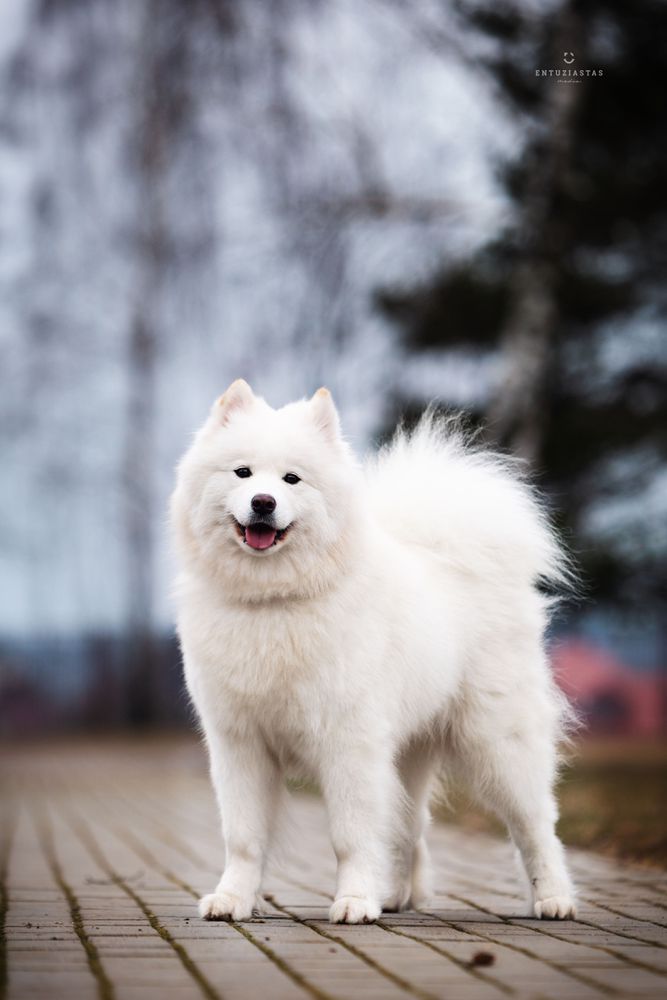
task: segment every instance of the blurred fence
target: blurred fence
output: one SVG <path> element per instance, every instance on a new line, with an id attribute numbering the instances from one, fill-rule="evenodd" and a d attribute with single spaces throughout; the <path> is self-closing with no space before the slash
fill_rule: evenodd
<path id="1" fill-rule="evenodd" d="M 69 637 L 40 637 L 29 641 L 3 642 L 0 646 L 0 738 L 23 736 L 33 737 L 55 732 L 140 726 L 170 727 L 183 725 L 192 718 L 184 686 L 177 641 L 171 636 L 152 636 L 148 642 L 140 644 L 126 637 L 110 634 L 77 634 Z"/>

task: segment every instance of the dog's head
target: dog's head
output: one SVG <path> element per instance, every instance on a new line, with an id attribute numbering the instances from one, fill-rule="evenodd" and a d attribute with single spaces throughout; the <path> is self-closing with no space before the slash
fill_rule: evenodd
<path id="1" fill-rule="evenodd" d="M 337 412 L 328 389 L 319 389 L 312 398 L 274 410 L 242 380 L 236 380 L 214 405 L 209 417 L 179 466 L 178 483 L 172 502 L 172 518 L 182 555 L 190 567 L 213 575 L 242 599 L 259 600 L 323 589 L 325 576 L 339 563 L 351 517 L 351 506 L 358 474 L 357 466 L 341 437 Z"/>

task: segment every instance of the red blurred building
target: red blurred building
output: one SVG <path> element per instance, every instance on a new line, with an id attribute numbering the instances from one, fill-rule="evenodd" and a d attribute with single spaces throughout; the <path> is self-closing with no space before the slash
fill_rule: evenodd
<path id="1" fill-rule="evenodd" d="M 663 732 L 665 705 L 662 674 L 658 671 L 643 671 L 629 667 L 603 648 L 579 639 L 566 639 L 557 643 L 552 650 L 552 660 L 556 677 L 560 686 L 577 707 L 591 733 L 643 737 L 657 736 Z"/>

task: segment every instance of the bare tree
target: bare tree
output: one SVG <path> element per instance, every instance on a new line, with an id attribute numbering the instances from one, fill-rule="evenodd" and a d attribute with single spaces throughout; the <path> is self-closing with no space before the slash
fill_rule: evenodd
<path id="1" fill-rule="evenodd" d="M 143 11 L 142 42 L 138 47 L 137 95 L 139 112 L 131 147 L 137 181 L 136 295 L 129 333 L 127 360 L 128 386 L 123 468 L 126 542 L 127 615 L 129 638 L 128 709 L 132 722 L 149 722 L 159 701 L 152 628 L 155 517 L 154 502 L 156 383 L 161 334 L 160 305 L 172 253 L 165 186 L 172 153 L 187 111 L 188 14 L 179 4 L 149 0 Z"/>

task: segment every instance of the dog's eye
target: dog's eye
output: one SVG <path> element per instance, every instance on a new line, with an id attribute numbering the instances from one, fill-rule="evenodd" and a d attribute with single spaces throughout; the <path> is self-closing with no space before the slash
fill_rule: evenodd
<path id="1" fill-rule="evenodd" d="M 247 467 L 240 467 L 234 470 L 235 474 L 240 478 L 249 478 L 252 474 L 251 469 Z"/>
<path id="2" fill-rule="evenodd" d="M 296 484 L 300 481 L 300 477 L 293 473 L 288 473 L 282 478 L 285 482 L 292 485 Z"/>

